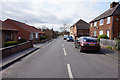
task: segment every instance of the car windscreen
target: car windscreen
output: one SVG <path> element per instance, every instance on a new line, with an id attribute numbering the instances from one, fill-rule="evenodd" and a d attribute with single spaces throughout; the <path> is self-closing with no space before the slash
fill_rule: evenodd
<path id="1" fill-rule="evenodd" d="M 72 38 L 72 36 L 68 36 L 68 38 Z"/>
<path id="2" fill-rule="evenodd" d="M 96 39 L 92 39 L 84 38 L 84 40 L 83 38 L 84 42 L 97 42 L 97 40 Z"/>

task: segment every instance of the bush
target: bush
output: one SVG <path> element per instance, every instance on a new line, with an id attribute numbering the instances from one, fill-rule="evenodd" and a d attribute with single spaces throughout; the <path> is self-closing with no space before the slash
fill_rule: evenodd
<path id="1" fill-rule="evenodd" d="M 24 39 L 20 39 L 16 42 L 18 43 L 22 43 L 27 41 Z"/>
<path id="2" fill-rule="evenodd" d="M 105 47 L 112 50 L 112 47 L 110 46 Z"/>
<path id="3" fill-rule="evenodd" d="M 98 36 L 98 40 L 100 43 L 100 38 L 105 39 L 109 39 L 109 37 L 107 35 L 103 34 Z"/>
<path id="4" fill-rule="evenodd" d="M 117 39 L 116 42 L 115 48 L 118 50 L 120 50 L 120 40 Z"/>
<path id="5" fill-rule="evenodd" d="M 40 40 L 44 40 L 49 38 L 46 37 L 42 37 L 44 36 L 40 37 Z"/>
<path id="6" fill-rule="evenodd" d="M 4 46 L 6 47 L 9 46 L 17 44 L 17 41 L 8 41 L 10 42 L 5 42 Z"/>

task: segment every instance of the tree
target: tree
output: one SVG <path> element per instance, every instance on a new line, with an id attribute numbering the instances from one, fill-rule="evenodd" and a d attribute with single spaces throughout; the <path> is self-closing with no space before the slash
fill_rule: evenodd
<path id="1" fill-rule="evenodd" d="M 70 25 L 64 24 L 62 25 L 64 26 L 60 26 L 60 30 L 64 33 L 62 34 L 66 34 L 70 31 L 68 31 Z"/>

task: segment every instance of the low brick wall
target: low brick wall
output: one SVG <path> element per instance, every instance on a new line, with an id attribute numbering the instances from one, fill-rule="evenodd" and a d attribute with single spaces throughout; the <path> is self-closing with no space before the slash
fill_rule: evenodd
<path id="1" fill-rule="evenodd" d="M 33 45 L 31 41 L 27 41 L 29 42 L 26 42 L 19 44 L 7 47 L 1 48 L 0 51 L 2 51 L 2 56 L 3 58 L 11 55 L 23 50 L 33 47 Z"/>

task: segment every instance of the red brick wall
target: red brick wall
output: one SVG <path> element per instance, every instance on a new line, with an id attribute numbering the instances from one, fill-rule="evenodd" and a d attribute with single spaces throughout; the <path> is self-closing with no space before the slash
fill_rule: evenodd
<path id="1" fill-rule="evenodd" d="M 88 35 L 89 34 L 89 30 L 84 29 L 82 30 L 77 30 L 77 35 L 81 35 L 81 33 L 84 35 Z"/>
<path id="2" fill-rule="evenodd" d="M 19 36 L 20 37 L 23 39 L 30 40 L 30 32 L 29 32 L 26 30 L 22 28 L 10 21 L 4 21 L 15 28 L 19 30 L 18 34 L 17 35 L 17 40 Z"/>
<path id="3" fill-rule="evenodd" d="M 29 40 L 28 42 L 22 43 L 18 45 L 6 47 L 2 49 L 2 56 L 3 58 L 14 54 L 18 52 L 26 49 L 29 48 L 33 47 L 33 45 Z"/>
<path id="4" fill-rule="evenodd" d="M 94 28 L 94 22 L 92 22 L 92 28 L 90 23 L 90 32 L 89 32 L 91 37 L 95 37 L 94 35 L 94 31 L 96 31 L 96 37 L 98 37 L 99 35 L 99 31 L 102 30 L 103 30 L 103 34 L 106 34 L 107 36 L 107 30 L 109 30 L 109 34 L 110 34 L 109 36 L 111 40 L 112 38 L 112 32 L 111 34 L 112 31 L 112 17 L 110 17 L 111 19 L 110 20 L 110 24 L 107 24 L 107 18 L 104 19 L 104 24 L 102 25 L 99 24 L 100 20 L 95 22 L 97 22 L 97 25 L 98 29 Z"/>

